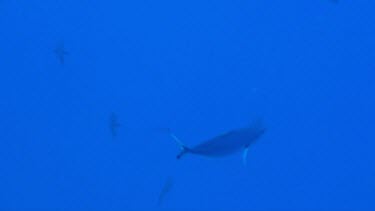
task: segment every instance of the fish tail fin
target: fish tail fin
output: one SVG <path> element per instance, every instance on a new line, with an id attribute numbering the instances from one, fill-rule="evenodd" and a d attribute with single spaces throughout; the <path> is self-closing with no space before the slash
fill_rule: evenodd
<path id="1" fill-rule="evenodd" d="M 189 152 L 189 148 L 185 147 L 186 146 L 182 146 L 181 149 L 180 153 L 176 156 L 176 159 L 180 159 L 182 156 L 188 152 Z"/>
<path id="2" fill-rule="evenodd" d="M 184 144 L 183 143 L 175 134 L 170 131 L 169 130 L 169 134 L 172 138 L 177 143 L 180 148 L 180 153 L 175 157 L 178 159 L 180 159 L 182 156 L 190 151 L 190 149 Z"/>

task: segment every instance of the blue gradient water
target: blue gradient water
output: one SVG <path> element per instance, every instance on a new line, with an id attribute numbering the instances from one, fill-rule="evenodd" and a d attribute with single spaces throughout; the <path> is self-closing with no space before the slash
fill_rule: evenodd
<path id="1" fill-rule="evenodd" d="M 253 0 L 163 1 L 16 0 L 0 0 L 0 210 L 243 210 L 374 210 L 375 181 L 374 128 L 375 110 L 375 63 L 375 2 L 370 0 L 270 1 Z M 241 152 L 222 158 L 211 158 L 188 156 L 176 161 L 179 148 L 166 132 L 168 127 L 187 145 L 191 146 L 233 129 L 244 127 L 261 116 L 268 132 L 249 149 L 246 168 L 242 163 Z M 56 52 L 65 52 L 63 64 Z"/>

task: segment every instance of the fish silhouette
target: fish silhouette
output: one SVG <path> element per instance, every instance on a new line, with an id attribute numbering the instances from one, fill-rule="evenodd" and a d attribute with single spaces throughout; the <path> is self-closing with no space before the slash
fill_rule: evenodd
<path id="1" fill-rule="evenodd" d="M 61 65 L 64 65 L 65 63 L 65 56 L 70 54 L 68 53 L 70 52 L 66 51 L 64 43 L 60 43 L 54 50 L 54 52 L 58 59 Z"/>
<path id="2" fill-rule="evenodd" d="M 181 151 L 177 156 L 177 160 L 178 159 L 187 154 L 199 155 L 203 156 L 212 157 L 222 157 L 234 153 L 238 151 L 243 150 L 243 162 L 245 166 L 247 161 L 246 159 L 248 152 L 249 146 L 262 136 L 265 133 L 266 129 L 263 125 L 261 120 L 257 120 L 252 124 L 248 127 L 233 130 L 205 141 L 197 145 L 192 147 L 188 147 L 180 141 L 180 140 L 177 136 L 170 132 L 170 136 L 175 140 L 180 147 Z"/>
<path id="3" fill-rule="evenodd" d="M 110 126 L 109 124 L 111 132 L 113 138 L 117 137 L 117 131 L 118 129 L 121 125 L 118 120 L 118 117 L 117 116 L 113 111 L 110 116 Z"/>
<path id="4" fill-rule="evenodd" d="M 165 198 L 171 190 L 173 186 L 173 181 L 171 177 L 168 177 L 163 186 L 159 195 L 157 203 L 158 206 L 161 206 L 165 199 Z"/>

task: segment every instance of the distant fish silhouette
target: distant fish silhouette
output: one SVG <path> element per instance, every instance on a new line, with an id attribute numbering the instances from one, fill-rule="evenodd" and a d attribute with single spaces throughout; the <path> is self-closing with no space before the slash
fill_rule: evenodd
<path id="1" fill-rule="evenodd" d="M 162 188 L 158 198 L 158 202 L 157 205 L 160 206 L 162 205 L 165 199 L 165 198 L 171 190 L 173 186 L 173 181 L 171 177 L 169 177 L 165 182 Z"/>
<path id="2" fill-rule="evenodd" d="M 118 120 L 117 115 L 113 112 L 112 111 L 110 118 L 110 128 L 112 136 L 114 139 L 117 135 L 117 129 L 121 126 Z"/>
<path id="3" fill-rule="evenodd" d="M 70 54 L 68 53 L 70 52 L 67 52 L 65 48 L 64 43 L 62 43 L 58 45 L 54 50 L 54 52 L 58 59 L 61 65 L 64 65 L 65 63 L 65 56 Z"/>
<path id="4" fill-rule="evenodd" d="M 224 134 L 215 137 L 193 147 L 188 147 L 181 142 L 173 133 L 170 133 L 171 137 L 177 142 L 180 147 L 181 151 L 177 156 L 177 159 L 180 159 L 183 155 L 188 154 L 193 154 L 211 157 L 220 157 L 228 155 L 233 153 L 237 151 L 243 150 L 243 162 L 246 166 L 246 160 L 249 146 L 259 138 L 265 133 L 266 129 L 262 124 L 261 120 L 258 120 L 248 127 L 230 131 Z"/>

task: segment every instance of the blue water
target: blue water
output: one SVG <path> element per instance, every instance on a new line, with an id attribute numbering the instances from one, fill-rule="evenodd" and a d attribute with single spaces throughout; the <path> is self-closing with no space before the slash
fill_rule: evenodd
<path id="1" fill-rule="evenodd" d="M 373 198 L 375 194 L 375 110 L 375 2 L 370 0 L 356 1 L 345 0 L 283 1 L 244 0 L 174 1 L 170 0 L 152 1 L 26 0 L 0 0 L 0 210 L 85 210 L 89 211 L 116 210 L 333 210 L 375 210 Z M 268 131 L 249 148 L 246 168 L 243 164 L 241 152 L 220 158 L 210 158 L 187 154 L 180 160 L 175 160 L 180 148 L 168 134 L 168 127 L 189 147 L 231 130 L 248 126 L 255 118 L 262 118 Z M 119 125 L 113 134 L 110 125 L 114 118 Z M 63 52 L 64 63 L 56 52 Z"/>

